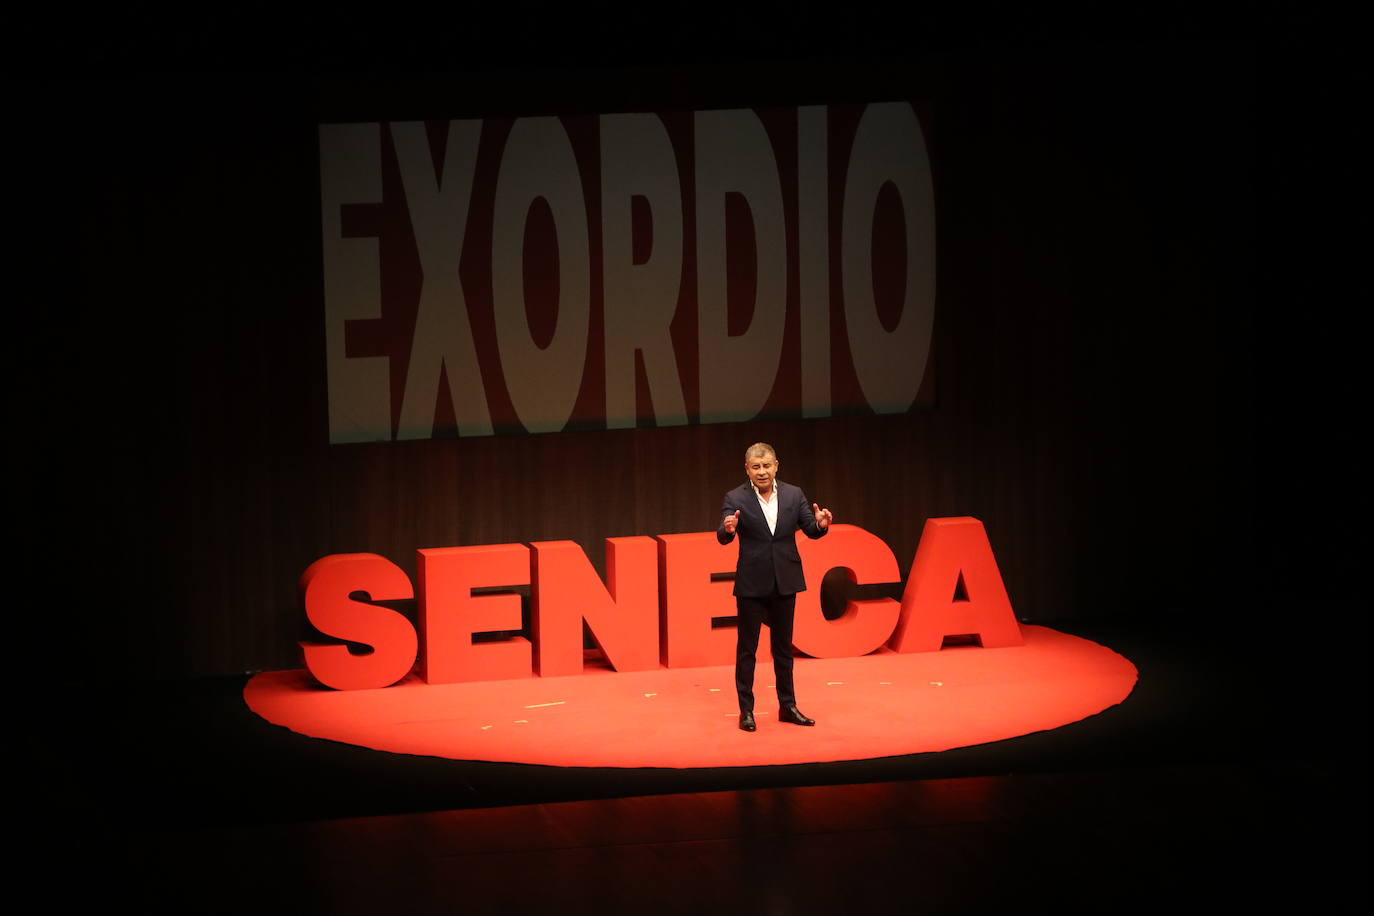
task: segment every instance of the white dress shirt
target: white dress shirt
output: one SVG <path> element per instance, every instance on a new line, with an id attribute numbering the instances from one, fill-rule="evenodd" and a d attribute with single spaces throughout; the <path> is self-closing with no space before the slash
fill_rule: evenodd
<path id="1" fill-rule="evenodd" d="M 753 485 L 762 511 L 766 520 L 771 534 L 776 534 L 778 507 L 778 481 L 774 479 L 769 499 L 764 497 L 757 486 Z"/>

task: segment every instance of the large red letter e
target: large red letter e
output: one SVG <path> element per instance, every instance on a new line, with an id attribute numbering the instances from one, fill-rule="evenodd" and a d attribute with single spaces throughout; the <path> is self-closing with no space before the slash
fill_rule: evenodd
<path id="1" fill-rule="evenodd" d="M 418 623 L 424 642 L 419 675 L 429 684 L 531 677 L 532 671 L 531 645 L 522 635 L 490 642 L 475 643 L 474 634 L 497 631 L 516 631 L 522 628 L 521 597 L 515 593 L 473 594 L 474 588 L 527 585 L 530 580 L 530 550 L 521 543 L 418 550 L 417 573 L 419 582 Z"/>

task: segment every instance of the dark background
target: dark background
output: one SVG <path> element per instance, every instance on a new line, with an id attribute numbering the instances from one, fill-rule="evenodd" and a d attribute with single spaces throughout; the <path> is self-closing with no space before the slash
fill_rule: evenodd
<path id="1" fill-rule="evenodd" d="M 572 538 L 600 565 L 603 537 L 710 529 L 721 494 L 738 482 L 741 447 L 760 438 L 778 446 L 785 479 L 892 545 L 905 578 L 926 517 L 972 514 L 985 522 L 1018 617 L 1034 622 L 1126 622 L 1208 641 L 1226 653 L 1259 647 L 1288 573 L 1276 560 L 1259 507 L 1273 433 L 1257 429 L 1261 407 L 1285 403 L 1285 382 L 1256 378 L 1266 279 L 1258 250 L 1259 212 L 1273 175 L 1259 101 L 1273 46 L 1215 26 L 1180 36 L 1074 34 L 1027 27 L 996 38 L 761 16 L 745 30 L 661 29 L 646 19 L 482 37 L 483 22 L 391 40 L 360 25 L 310 37 L 309 23 L 260 32 L 251 53 L 226 34 L 189 28 L 156 45 L 101 44 L 98 23 L 86 23 L 94 53 L 72 77 L 31 83 L 19 109 L 32 130 L 20 182 L 36 283 L 20 353 L 19 420 L 34 432 L 34 525 L 56 549 L 36 552 L 35 567 L 81 623 L 62 640 L 73 681 L 187 679 L 299 665 L 296 579 L 310 562 L 331 552 L 376 551 L 413 573 L 416 547 Z M 934 407 L 903 415 L 361 445 L 327 444 L 316 126 L 322 122 L 866 102 L 889 98 L 920 102 L 935 179 L 938 261 Z M 415 60 L 447 72 L 413 73 Z"/>
<path id="2" fill-rule="evenodd" d="M 1349 141 L 1365 120 L 1349 89 L 1368 68 L 1348 25 L 1266 3 L 1233 12 L 1171 2 L 1058 17 L 1037 9 L 872 15 L 794 4 L 725 15 L 702 7 L 634 13 L 581 6 L 557 22 L 538 4 L 442 20 L 339 8 L 318 19 L 241 5 L 180 17 L 138 6 L 69 13 L 39 29 L 14 28 L 8 143 L 10 248 L 17 265 L 8 339 L 20 554 L 10 579 L 39 593 L 11 603 L 12 655 L 36 662 L 38 744 L 39 804 L 52 810 L 37 844 L 64 879 L 48 886 L 104 894 L 132 877 L 151 899 L 206 899 L 206 888 L 260 908 L 281 871 L 311 899 L 321 886 L 412 885 L 412 872 L 389 867 L 396 840 L 385 819 L 360 818 L 358 843 L 341 817 L 688 792 L 822 786 L 838 808 L 864 796 L 845 787 L 893 780 L 933 794 L 988 791 L 995 810 L 981 832 L 938 809 L 854 879 L 924 863 L 937 880 L 955 855 L 954 883 L 1046 896 L 1100 868 L 1100 887 L 1119 898 L 1161 886 L 1177 900 L 1201 882 L 1226 900 L 1300 883 L 1303 901 L 1338 883 L 1353 791 L 1343 747 L 1359 668 L 1338 663 L 1366 612 L 1357 496 L 1365 469 L 1361 391 L 1367 223 Z M 316 128 L 319 122 L 917 101 L 932 156 L 937 209 L 936 406 L 903 416 L 351 446 L 327 445 Z M 259 720 L 241 704 L 244 671 L 298 665 L 295 579 L 314 558 L 338 551 L 376 551 L 412 570 L 415 547 L 571 537 L 600 562 L 602 537 L 705 529 L 737 475 L 740 446 L 761 437 L 779 446 L 786 478 L 893 546 L 905 577 L 925 517 L 970 514 L 985 522 L 1018 615 L 1100 641 L 1136 662 L 1142 678 L 1127 703 L 1063 728 L 972 748 L 883 760 L 707 771 L 586 770 L 408 757 L 304 738 Z M 759 792 L 739 791 L 744 837 L 793 837 L 789 814 L 753 818 Z M 342 831 L 353 855 L 331 857 L 314 828 Z M 485 853 L 455 870 L 482 883 L 493 870 Z M 866 838 L 847 820 L 834 830 L 840 851 Z M 442 833 L 422 819 L 407 853 Z M 481 819 L 452 821 L 452 832 L 481 834 Z M 619 823 L 627 809 L 611 802 L 595 810 Z M 27 751 L 26 709 L 11 726 Z"/>

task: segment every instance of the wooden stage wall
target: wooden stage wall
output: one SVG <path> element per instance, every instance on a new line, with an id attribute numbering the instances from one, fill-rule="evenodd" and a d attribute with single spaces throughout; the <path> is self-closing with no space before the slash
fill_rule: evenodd
<path id="1" fill-rule="evenodd" d="M 71 586 L 53 569 L 53 593 L 80 603 L 82 676 L 184 677 L 296 666 L 302 622 L 294 587 L 303 568 L 323 554 L 379 552 L 413 573 L 415 548 L 565 538 L 579 542 L 600 568 L 604 537 L 711 529 L 722 494 L 740 480 L 742 447 L 761 438 L 778 446 L 783 478 L 892 545 L 906 576 L 925 517 L 972 514 L 985 522 L 1018 615 L 1036 621 L 1200 614 L 1253 562 L 1252 382 L 1248 351 L 1253 290 L 1255 101 L 1245 55 L 1227 46 L 1178 50 L 1164 73 L 1147 46 L 849 63 L 695 66 L 672 71 L 539 73 L 415 82 L 160 77 L 54 87 L 44 100 L 57 141 L 46 168 L 65 179 L 38 231 L 76 225 L 75 242 L 45 257 L 53 288 L 67 305 L 38 320 L 41 341 L 63 344 L 63 359 L 32 356 L 30 375 L 60 409 L 37 410 L 45 447 L 32 477 L 54 563 L 79 544 L 95 544 L 86 572 Z M 853 102 L 913 98 L 927 105 L 937 220 L 936 405 L 901 415 L 332 446 L 327 443 L 316 124 L 326 121 Z"/>

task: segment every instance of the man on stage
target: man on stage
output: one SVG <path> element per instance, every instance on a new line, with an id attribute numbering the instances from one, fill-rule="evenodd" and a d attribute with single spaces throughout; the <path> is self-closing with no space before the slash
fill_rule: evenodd
<path id="1" fill-rule="evenodd" d="M 745 466 L 748 481 L 725 495 L 717 537 L 720 544 L 728 544 L 738 533 L 740 541 L 734 591 L 738 617 L 736 684 L 740 707 L 739 728 L 755 732 L 753 685 L 760 625 L 768 623 L 781 721 L 810 727 L 816 723 L 798 711 L 793 683 L 792 639 L 796 594 L 806 588 L 801 560 L 793 537 L 799 528 L 812 540 L 826 535 L 833 513 L 809 503 L 800 488 L 776 480 L 778 461 L 773 447 L 760 441 L 746 449 Z"/>

